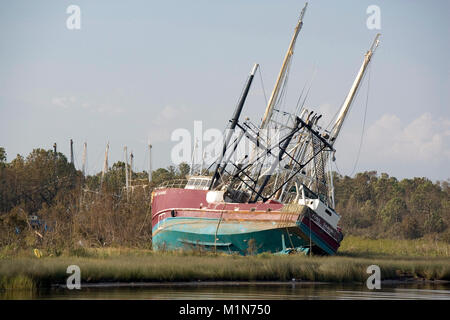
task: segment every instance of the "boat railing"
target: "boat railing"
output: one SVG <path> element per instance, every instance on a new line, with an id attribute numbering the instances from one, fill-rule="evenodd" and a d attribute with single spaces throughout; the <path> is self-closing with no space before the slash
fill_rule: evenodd
<path id="1" fill-rule="evenodd" d="M 171 179 L 173 180 L 168 180 L 163 182 L 155 188 L 157 189 L 176 188 L 185 188 L 185 187 L 187 183 L 187 179 Z"/>

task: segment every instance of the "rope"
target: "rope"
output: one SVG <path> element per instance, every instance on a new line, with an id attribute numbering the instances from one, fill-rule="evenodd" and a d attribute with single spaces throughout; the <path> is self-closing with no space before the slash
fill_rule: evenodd
<path id="1" fill-rule="evenodd" d="M 311 215 L 308 211 L 309 228 L 309 242 L 310 246 L 309 247 L 309 255 L 311 258 L 312 254 L 312 238 L 311 221 Z"/>
<path id="2" fill-rule="evenodd" d="M 261 71 L 261 66 L 259 66 L 258 70 L 260 77 L 261 84 L 265 100 L 266 105 L 267 107 L 268 102 L 265 90 L 263 79 Z"/>
<path id="3" fill-rule="evenodd" d="M 360 140 L 359 146 L 353 169 L 350 175 L 349 174 L 350 178 L 354 173 L 356 169 L 358 162 L 359 162 L 360 154 L 362 147 L 363 140 L 365 129 L 366 117 L 367 115 L 368 103 L 370 88 L 370 81 L 371 69 L 369 65 L 368 79 L 367 86 L 367 91 L 365 104 L 365 108 L 363 120 L 363 125 Z M 334 163 L 338 173 L 342 176 L 344 176 L 340 171 L 337 164 L 337 161 L 334 161 Z"/>
<path id="4" fill-rule="evenodd" d="M 365 125 L 367 112 L 369 95 L 370 87 L 370 78 L 371 68 L 369 67 L 368 81 L 367 84 L 367 92 L 365 106 L 364 116 L 363 121 L 363 125 L 360 140 L 360 142 L 357 155 L 352 172 L 349 176 L 353 176 L 354 173 L 359 160 L 360 154 L 362 147 L 363 140 L 365 129 Z"/>
<path id="5" fill-rule="evenodd" d="M 343 178 L 344 176 L 340 171 L 337 165 L 337 161 L 334 161 L 334 166 L 335 164 L 336 169 L 340 176 L 341 175 Z"/>
<path id="6" fill-rule="evenodd" d="M 285 78 L 283 80 L 281 91 L 275 105 L 280 110 L 286 110 L 286 97 L 288 89 L 289 78 L 291 65 L 292 61 L 290 60 L 286 68 Z M 275 117 L 276 122 L 277 121 L 279 117 L 279 113 L 277 113 Z"/>
<path id="7" fill-rule="evenodd" d="M 334 122 L 337 117 L 338 113 L 340 112 L 340 108 L 338 108 L 336 112 L 332 118 L 330 120 L 328 124 L 325 128 L 325 130 L 329 130 L 330 125 Z M 342 106 L 345 100 L 345 98 L 340 105 L 341 106 Z"/>
<path id="8" fill-rule="evenodd" d="M 305 88 L 306 87 L 306 82 L 304 87 L 304 88 L 303 88 L 300 96 L 297 102 L 296 109 L 296 113 L 299 114 L 301 113 L 299 112 L 303 109 L 308 96 L 313 83 L 313 81 L 317 72 L 317 63 L 315 63 L 313 71 L 313 73 L 309 82 L 309 86 L 307 90 L 306 94 L 301 105 L 301 107 L 299 104 Z"/>
<path id="9" fill-rule="evenodd" d="M 224 211 L 225 213 L 226 204 L 223 204 L 223 209 L 222 207 L 220 218 L 216 227 L 216 229 L 214 239 L 214 249 L 215 255 L 217 252 L 217 240 L 218 240 L 217 236 L 220 224 L 221 224 L 223 217 Z M 229 247 L 228 249 L 230 250 Z"/>
<path id="10" fill-rule="evenodd" d="M 293 241 L 292 241 L 290 233 L 288 227 L 286 227 L 286 232 L 288 236 L 291 246 L 292 249 L 294 249 Z"/>

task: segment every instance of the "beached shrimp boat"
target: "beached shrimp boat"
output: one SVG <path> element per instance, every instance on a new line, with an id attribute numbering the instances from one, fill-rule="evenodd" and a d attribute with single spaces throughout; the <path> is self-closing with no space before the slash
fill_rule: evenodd
<path id="1" fill-rule="evenodd" d="M 362 65 L 330 132 L 317 125 L 321 115 L 299 104 L 293 114 L 280 109 L 280 96 L 283 92 L 297 37 L 302 27 L 306 6 L 302 10 L 280 72 L 260 125 L 254 125 L 247 119 L 241 123 L 240 116 L 258 65 L 253 67 L 225 134 L 222 153 L 211 167 L 211 175 L 191 175 L 181 186 L 172 181 L 155 189 L 152 194 L 152 220 L 153 246 L 155 250 L 168 250 L 200 247 L 206 250 L 245 254 L 266 252 L 279 253 L 302 252 L 332 255 L 336 253 L 343 238 L 339 225 L 340 216 L 334 209 L 334 193 L 331 166 L 335 151 L 333 147 L 368 66 L 379 42 L 378 34 L 364 57 Z M 245 140 L 252 146 L 247 154 L 236 157 L 238 147 Z"/>

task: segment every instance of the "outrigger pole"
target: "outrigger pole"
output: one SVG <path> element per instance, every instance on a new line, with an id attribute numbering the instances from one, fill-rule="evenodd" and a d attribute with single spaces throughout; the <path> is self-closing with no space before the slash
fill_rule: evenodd
<path id="1" fill-rule="evenodd" d="M 371 46 L 365 55 L 364 60 L 357 75 L 347 96 L 342 106 L 338 116 L 332 129 L 329 140 L 331 145 L 334 144 L 340 131 L 344 121 L 352 103 L 369 64 L 374 53 L 378 46 L 380 41 L 379 38 L 382 35 L 378 33 L 375 38 Z"/>
<path id="2" fill-rule="evenodd" d="M 371 46 L 364 56 L 364 59 L 359 71 L 353 83 L 341 108 L 334 124 L 331 130 L 329 137 L 325 136 L 328 140 L 328 142 L 331 146 L 330 151 L 334 152 L 333 146 L 336 141 L 341 129 L 348 112 L 352 104 L 367 70 L 372 57 L 376 50 L 379 44 L 381 34 L 378 33 L 373 41 Z M 323 164 L 327 163 L 330 152 L 326 152 L 323 156 Z M 332 203 L 334 203 L 334 196 L 333 185 L 331 191 L 331 192 L 328 196 Z M 317 178 L 317 172 L 314 172 L 314 176 L 312 178 Z M 331 172 L 331 161 L 329 169 Z M 333 156 L 332 158 L 333 162 L 335 160 Z M 332 177 L 332 174 L 329 175 Z"/>
<path id="3" fill-rule="evenodd" d="M 230 141 L 236 127 L 245 102 L 247 96 L 253 80 L 255 74 L 260 64 L 255 64 L 253 67 L 251 72 L 248 78 L 243 92 L 240 98 L 238 105 L 237 105 L 232 118 L 230 121 L 231 122 L 230 126 L 226 131 L 226 136 L 224 140 L 222 152 L 218 160 L 217 161 L 217 165 L 212 179 L 210 184 L 209 189 L 210 190 L 216 186 L 219 177 L 223 174 L 225 169 L 226 163 L 221 167 L 224 156 L 227 150 L 227 147 Z M 237 149 L 234 147 L 233 151 Z"/>

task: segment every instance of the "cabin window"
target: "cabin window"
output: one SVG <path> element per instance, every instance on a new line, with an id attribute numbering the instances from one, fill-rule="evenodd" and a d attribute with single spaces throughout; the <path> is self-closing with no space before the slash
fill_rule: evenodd
<path id="1" fill-rule="evenodd" d="M 330 216 L 332 216 L 332 213 L 327 209 L 325 209 L 325 212 Z"/>
<path id="2" fill-rule="evenodd" d="M 211 178 L 207 177 L 203 178 L 199 177 L 190 177 L 188 181 L 185 187 L 187 188 L 185 189 L 207 190 L 211 181 Z"/>
<path id="3" fill-rule="evenodd" d="M 208 184 L 208 180 L 202 180 L 201 183 L 202 186 L 207 186 Z"/>

